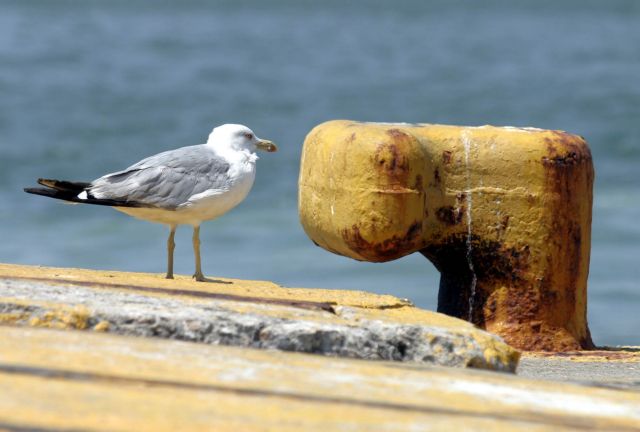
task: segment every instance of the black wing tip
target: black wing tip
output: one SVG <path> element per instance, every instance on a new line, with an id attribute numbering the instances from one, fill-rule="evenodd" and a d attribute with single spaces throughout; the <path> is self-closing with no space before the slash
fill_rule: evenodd
<path id="1" fill-rule="evenodd" d="M 43 186 L 54 189 L 68 192 L 72 192 L 79 193 L 85 190 L 91 186 L 91 184 L 87 182 L 80 182 L 61 180 L 54 179 L 38 178 L 37 183 Z"/>
<path id="2" fill-rule="evenodd" d="M 30 187 L 26 187 L 28 188 L 23 188 L 23 191 L 27 193 L 36 194 L 42 194 L 50 191 L 49 189 Z"/>
<path id="3" fill-rule="evenodd" d="M 67 191 L 62 191 L 54 189 L 48 188 L 39 188 L 33 187 L 35 188 L 23 188 L 24 192 L 37 195 L 68 201 L 73 201 L 78 198 L 72 193 Z"/>
<path id="4" fill-rule="evenodd" d="M 71 191 L 63 189 L 29 187 L 22 190 L 27 193 L 49 197 L 75 203 L 88 204 L 116 207 L 143 208 L 150 208 L 154 207 L 140 203 L 123 200 L 105 199 L 99 199 L 92 196 L 88 195 L 86 199 L 79 199 L 77 191 Z"/>

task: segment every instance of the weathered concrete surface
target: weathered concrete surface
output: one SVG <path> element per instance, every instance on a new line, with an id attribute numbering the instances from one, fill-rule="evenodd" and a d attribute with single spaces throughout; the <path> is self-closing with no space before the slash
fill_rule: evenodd
<path id="1" fill-rule="evenodd" d="M 52 268 L 40 268 L 0 264 L 0 322 L 38 327 L 63 328 L 109 332 L 120 334 L 175 339 L 205 343 L 285 350 L 373 360 L 391 360 L 512 371 L 516 368 L 519 353 L 495 336 L 474 327 L 467 322 L 413 307 L 405 300 L 353 291 L 298 289 L 282 288 L 270 282 L 226 280 L 206 284 L 194 282 L 184 276 L 172 281 L 164 279 L 159 275 Z"/>
<path id="2" fill-rule="evenodd" d="M 441 273 L 438 311 L 465 319 L 504 337 L 509 344 L 524 350 L 564 351 L 594 348 L 586 321 L 586 287 L 590 249 L 593 167 L 590 151 L 583 138 L 565 132 L 529 128 L 465 127 L 422 124 L 393 124 L 332 121 L 317 126 L 307 135 L 302 156 L 299 184 L 299 212 L 303 227 L 313 241 L 327 250 L 356 259 L 377 262 L 389 261 L 414 252 L 420 252 L 433 262 Z"/>
<path id="3" fill-rule="evenodd" d="M 640 347 L 618 347 L 587 351 L 563 353 L 562 355 L 545 353 L 527 353 L 522 357 L 517 370 L 518 375 L 523 377 L 557 381 L 568 381 L 587 385 L 621 389 L 640 392 Z"/>
<path id="4" fill-rule="evenodd" d="M 0 326 L 0 428 L 8 430 L 128 430 L 305 431 L 442 430 L 525 431 L 603 430 L 640 431 L 640 394 L 614 390 L 528 380 L 505 374 L 471 370 L 420 366 L 394 362 L 372 362 L 284 352 L 188 343 L 163 339 L 137 338 L 87 332 Z"/>

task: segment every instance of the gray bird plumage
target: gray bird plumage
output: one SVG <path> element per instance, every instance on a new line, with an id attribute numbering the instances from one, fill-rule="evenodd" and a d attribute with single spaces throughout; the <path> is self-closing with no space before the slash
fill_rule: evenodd
<path id="1" fill-rule="evenodd" d="M 101 199 L 124 200 L 151 207 L 173 210 L 187 204 L 191 196 L 213 189 L 224 191 L 228 189 L 230 184 L 230 179 L 228 174 L 230 166 L 226 161 L 216 154 L 206 145 L 195 145 L 164 152 L 144 159 L 124 170 L 106 175 L 93 181 L 87 191 L 89 196 L 93 196 Z"/>

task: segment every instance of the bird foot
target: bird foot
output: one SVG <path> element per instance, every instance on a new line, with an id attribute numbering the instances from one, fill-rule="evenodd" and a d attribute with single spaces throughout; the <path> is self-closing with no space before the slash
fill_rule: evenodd
<path id="1" fill-rule="evenodd" d="M 193 276 L 194 279 L 199 282 L 205 282 L 210 281 L 201 273 L 195 273 Z"/>
<path id="2" fill-rule="evenodd" d="M 232 283 L 234 282 L 215 279 L 211 279 L 206 277 L 202 274 L 195 274 L 192 276 L 196 281 L 201 282 L 205 282 L 223 284 L 234 284 Z"/>

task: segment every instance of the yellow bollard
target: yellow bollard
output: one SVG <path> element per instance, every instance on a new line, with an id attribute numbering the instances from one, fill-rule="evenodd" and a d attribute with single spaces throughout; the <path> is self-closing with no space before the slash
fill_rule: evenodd
<path id="1" fill-rule="evenodd" d="M 313 129 L 305 139 L 299 182 L 299 215 L 305 231 L 316 244 L 332 252 L 362 261 L 385 262 L 416 252 L 425 255 L 441 273 L 437 311 L 468 320 L 501 336 L 511 345 L 524 350 L 563 351 L 594 348 L 586 318 L 586 285 L 589 265 L 592 195 L 594 173 L 590 151 L 583 138 L 565 132 L 527 128 L 497 127 L 462 127 L 446 125 L 365 123 L 341 120 L 324 123 Z"/>

